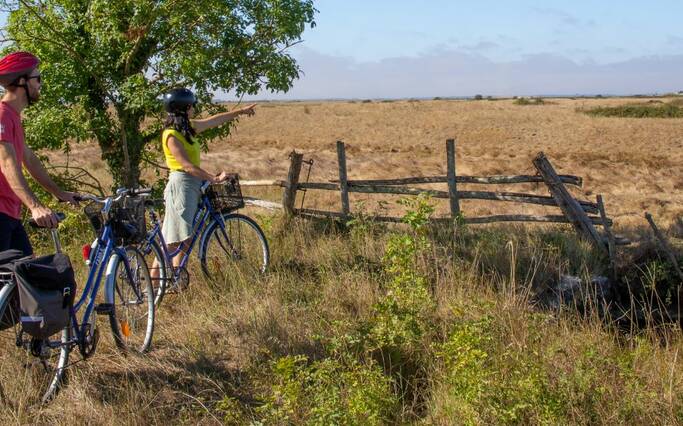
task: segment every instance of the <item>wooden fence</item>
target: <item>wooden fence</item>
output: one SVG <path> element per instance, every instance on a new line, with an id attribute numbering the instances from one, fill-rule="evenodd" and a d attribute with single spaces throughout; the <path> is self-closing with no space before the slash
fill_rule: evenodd
<path id="1" fill-rule="evenodd" d="M 570 223 L 583 236 L 612 255 L 616 241 L 610 230 L 612 222 L 606 215 L 601 195 L 595 202 L 575 199 L 565 185 L 582 187 L 581 177 L 566 175 L 558 175 L 548 158 L 541 152 L 532 161 L 538 175 L 486 176 L 469 176 L 456 174 L 456 160 L 455 139 L 448 139 L 446 143 L 447 174 L 443 176 L 409 177 L 388 179 L 354 180 L 348 178 L 345 144 L 337 141 L 338 179 L 327 182 L 301 182 L 300 178 L 304 155 L 294 152 L 290 154 L 290 165 L 286 181 L 271 180 L 267 181 L 243 181 L 242 186 L 254 186 L 273 185 L 283 187 L 282 205 L 255 200 L 248 200 L 251 204 L 282 208 L 287 215 L 307 218 L 324 217 L 347 219 L 353 216 L 348 193 L 415 195 L 425 193 L 435 198 L 449 200 L 450 217 L 432 219 L 438 222 L 452 222 L 456 220 L 466 224 L 484 224 L 498 222 L 525 222 Z M 510 214 L 476 217 L 470 217 L 462 213 L 460 200 L 480 200 L 540 205 L 560 208 L 560 215 L 534 215 Z M 325 211 L 295 207 L 298 191 L 312 190 L 339 191 L 341 210 L 337 211 Z M 544 183 L 550 195 L 512 192 L 459 190 L 457 185 L 464 184 L 486 185 L 517 184 L 524 183 Z M 439 190 L 420 188 L 411 185 L 443 183 L 447 185 L 447 190 Z M 401 222 L 399 217 L 373 216 L 374 220 L 388 222 Z M 595 225 L 603 226 L 606 236 L 600 236 Z"/>

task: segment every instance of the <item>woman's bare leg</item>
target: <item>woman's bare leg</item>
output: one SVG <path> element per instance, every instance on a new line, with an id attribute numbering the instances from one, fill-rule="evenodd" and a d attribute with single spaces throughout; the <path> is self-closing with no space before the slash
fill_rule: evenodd
<path id="1" fill-rule="evenodd" d="M 181 242 L 172 243 L 167 245 L 169 252 L 175 251 L 179 245 L 182 245 L 180 251 L 177 255 L 173 257 L 172 262 L 174 269 L 181 265 L 180 264 L 186 253 L 188 249 L 190 240 L 189 238 Z"/>
<path id="2" fill-rule="evenodd" d="M 155 282 L 159 280 L 160 274 L 160 265 L 158 261 L 155 256 L 154 262 L 153 260 L 152 266 L 150 272 L 150 276 L 153 282 Z"/>

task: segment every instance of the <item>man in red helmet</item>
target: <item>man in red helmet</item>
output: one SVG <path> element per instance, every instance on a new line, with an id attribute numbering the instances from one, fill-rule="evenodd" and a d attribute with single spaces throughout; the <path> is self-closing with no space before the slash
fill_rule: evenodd
<path id="1" fill-rule="evenodd" d="M 0 59 L 0 83 L 6 91 L 0 102 L 0 250 L 17 249 L 28 255 L 32 254 L 32 248 L 27 235 L 20 220 L 22 203 L 29 209 L 32 217 L 40 226 L 55 227 L 58 221 L 54 213 L 40 202 L 30 189 L 22 173 L 22 165 L 38 183 L 60 200 L 78 205 L 74 198 L 77 194 L 65 191 L 57 186 L 33 151 L 24 142 L 24 132 L 20 115 L 23 109 L 40 99 L 41 77 L 38 69 L 39 59 L 27 52 L 15 52 Z"/>

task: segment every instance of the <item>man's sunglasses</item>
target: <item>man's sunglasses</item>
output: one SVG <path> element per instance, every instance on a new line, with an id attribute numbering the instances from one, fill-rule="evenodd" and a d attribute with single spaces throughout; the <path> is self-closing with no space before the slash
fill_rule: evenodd
<path id="1" fill-rule="evenodd" d="M 25 79 L 27 80 L 36 79 L 38 83 L 41 83 L 41 75 L 38 75 L 34 76 L 30 76 Z"/>

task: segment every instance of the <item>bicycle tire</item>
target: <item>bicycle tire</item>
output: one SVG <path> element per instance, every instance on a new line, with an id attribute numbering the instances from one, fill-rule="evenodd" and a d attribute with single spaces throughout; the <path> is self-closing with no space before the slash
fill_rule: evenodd
<path id="1" fill-rule="evenodd" d="M 155 310 L 154 305 L 154 291 L 146 262 L 141 252 L 133 247 L 126 247 L 126 254 L 130 265 L 131 277 L 126 273 L 124 260 L 118 255 L 113 255 L 107 270 L 112 272 L 107 276 L 107 283 L 106 302 L 113 305 L 109 315 L 110 324 L 115 342 L 118 348 L 124 352 L 147 352 L 151 346 L 154 329 Z M 135 306 L 142 306 L 142 309 L 134 309 Z"/>
<path id="2" fill-rule="evenodd" d="M 251 276 L 265 273 L 270 259 L 270 254 L 267 239 L 258 224 L 252 219 L 244 215 L 235 213 L 227 213 L 222 216 L 225 226 L 225 236 L 219 223 L 214 220 L 210 222 L 203 234 L 201 240 L 199 254 L 202 270 L 206 277 L 211 279 L 226 278 L 228 273 L 235 272 Z M 231 242 L 226 241 L 226 235 Z"/>
<path id="3" fill-rule="evenodd" d="M 154 302 L 156 308 L 158 308 L 165 295 L 168 285 L 169 275 L 173 279 L 167 267 L 165 253 L 159 243 L 158 238 L 154 238 L 151 242 L 147 242 L 141 250 L 144 256 L 149 269 L 155 296 Z M 153 277 L 154 268 L 153 263 L 155 259 L 159 262 L 157 267 L 159 275 L 158 278 Z"/>
<path id="4" fill-rule="evenodd" d="M 16 297 L 16 291 L 7 287 L 0 287 L 0 319 L 4 318 L 10 322 L 5 324 L 5 328 L 0 331 L 0 397 L 5 405 L 11 408 L 14 404 L 22 401 L 38 399 L 43 403 L 47 403 L 55 397 L 66 381 L 69 355 L 71 349 L 70 338 L 70 327 L 66 328 L 46 340 L 59 348 L 53 349 L 48 347 L 41 358 L 33 356 L 25 345 L 19 348 L 15 345 L 20 331 L 20 325 L 17 306 L 11 308 L 10 303 L 19 303 L 12 297 Z"/>

